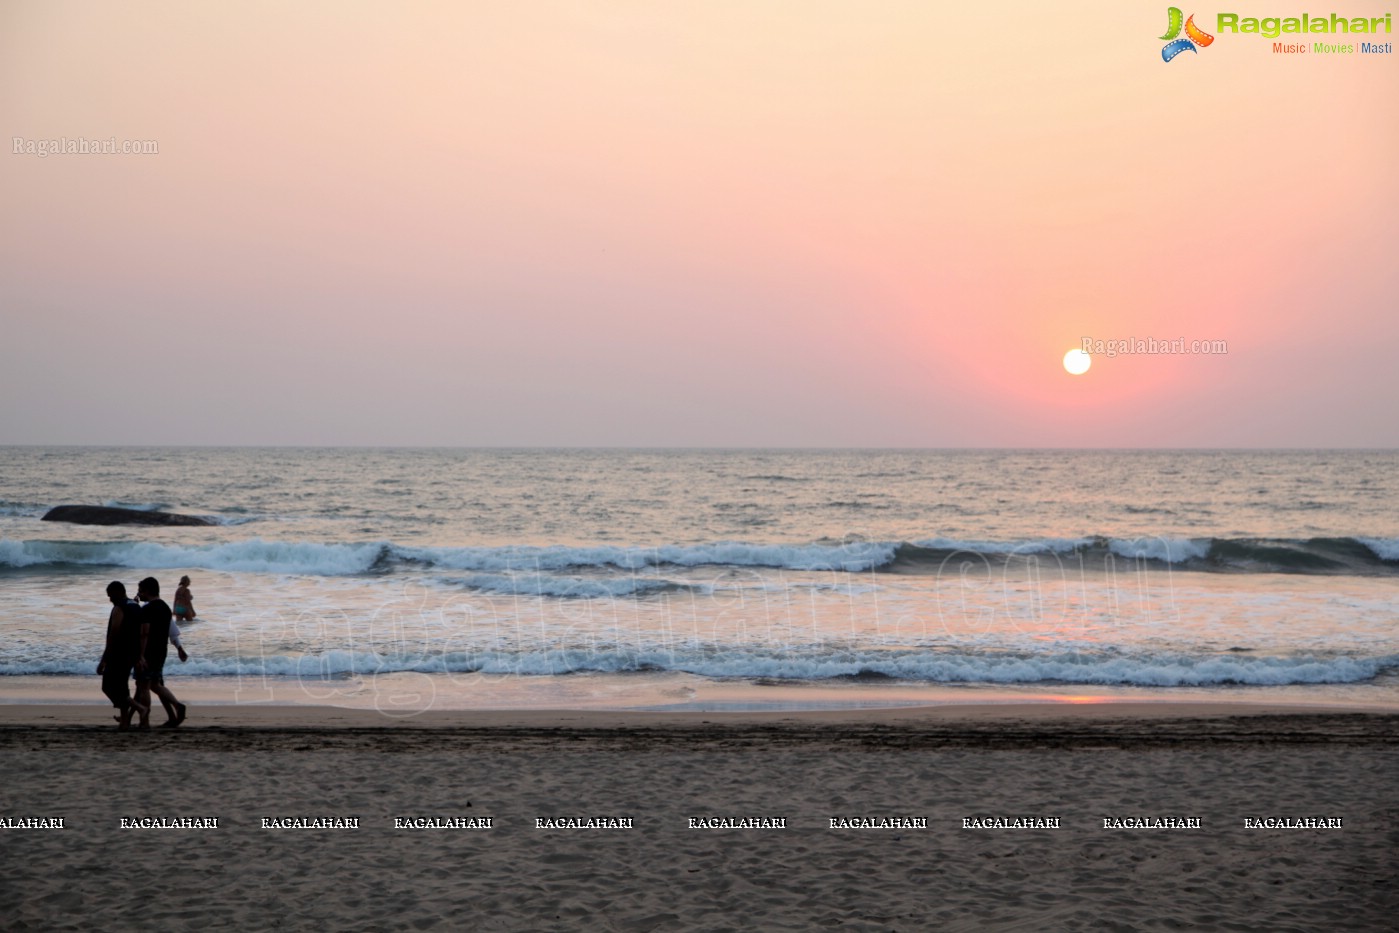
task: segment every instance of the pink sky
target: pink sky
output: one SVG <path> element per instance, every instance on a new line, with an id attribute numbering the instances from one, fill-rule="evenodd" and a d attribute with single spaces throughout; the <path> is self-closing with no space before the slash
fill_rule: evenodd
<path id="1" fill-rule="evenodd" d="M 577 3 L 7 3 L 0 11 L 0 121 L 6 137 L 156 140 L 156 155 L 2 155 L 0 443 L 826 446 L 1399 446 L 1399 178 L 1399 60 L 1394 55 L 1280 56 L 1263 37 L 1220 35 L 1209 48 L 1161 62 L 1166 4 L 1040 3 L 605 2 Z M 1085 336 L 1227 340 L 1228 355 L 1097 358 L 1086 376 L 1067 376 L 1059 359 Z M 1287 0 L 1230 5 L 1239 15 L 1298 15 L 1322 8 Z M 1324 12 L 1383 16 L 1383 3 L 1336 2 Z M 1209 33 L 1217 10 L 1182 7 Z"/>

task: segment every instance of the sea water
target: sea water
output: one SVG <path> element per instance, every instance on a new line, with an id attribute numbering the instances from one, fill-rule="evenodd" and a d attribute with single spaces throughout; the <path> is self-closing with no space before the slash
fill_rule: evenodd
<path id="1" fill-rule="evenodd" d="M 157 576 L 169 601 L 180 575 L 190 574 L 199 617 L 184 633 L 191 661 L 166 667 L 173 685 L 196 685 L 235 702 L 341 703 L 404 711 L 426 707 L 798 708 L 1016 699 L 1168 698 L 1399 705 L 1399 459 L 1394 451 L 1063 451 L 86 448 L 0 447 L 0 575 L 6 598 L 0 694 L 6 700 L 97 698 L 93 668 L 102 650 L 108 581 Z M 89 526 L 40 521 L 58 504 L 101 504 L 189 513 L 210 519 L 209 527 Z"/>

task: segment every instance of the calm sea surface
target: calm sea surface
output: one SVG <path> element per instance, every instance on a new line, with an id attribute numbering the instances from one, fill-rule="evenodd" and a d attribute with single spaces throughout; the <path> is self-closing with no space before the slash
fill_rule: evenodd
<path id="1" fill-rule="evenodd" d="M 1399 705 L 1399 452 L 1274 452 L 525 450 L 57 448 L 0 448 L 0 574 L 8 604 L 0 648 L 0 695 L 96 697 L 108 581 L 160 577 L 168 597 L 181 573 L 191 575 L 199 618 L 186 632 L 193 660 L 169 669 L 172 685 L 202 686 L 238 701 L 339 702 L 387 706 L 808 706 L 916 702 L 932 697 L 1167 697 Z M 205 515 L 213 527 L 94 527 L 40 521 L 58 504 L 104 504 Z"/>

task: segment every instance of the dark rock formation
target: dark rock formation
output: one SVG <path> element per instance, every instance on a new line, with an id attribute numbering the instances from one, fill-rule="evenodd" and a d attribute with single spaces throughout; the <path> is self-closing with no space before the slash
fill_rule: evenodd
<path id="1" fill-rule="evenodd" d="M 53 508 L 41 518 L 45 521 L 58 521 L 91 525 L 122 525 L 126 524 L 172 526 L 209 526 L 215 524 L 207 519 L 195 516 L 164 512 L 100 506 L 64 505 Z"/>

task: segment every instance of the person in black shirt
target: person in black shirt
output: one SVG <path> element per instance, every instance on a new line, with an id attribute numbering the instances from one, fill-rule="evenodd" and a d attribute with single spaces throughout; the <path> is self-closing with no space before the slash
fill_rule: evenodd
<path id="1" fill-rule="evenodd" d="M 137 691 L 135 700 L 136 704 L 144 704 L 149 711 L 151 691 L 159 697 L 168 717 L 162 728 L 178 727 L 185 720 L 186 708 L 163 683 L 163 667 L 167 656 L 171 630 L 172 610 L 159 596 L 159 582 L 153 577 L 146 577 L 138 585 L 138 599 L 145 604 L 141 611 L 139 650 L 136 672 Z M 148 728 L 144 715 L 141 728 Z M 181 649 L 182 661 L 186 657 Z"/>
<path id="2" fill-rule="evenodd" d="M 124 584 L 116 580 L 108 585 L 106 592 L 113 607 L 109 616 L 105 650 L 96 670 L 102 677 L 102 690 L 120 712 L 116 719 L 121 731 L 129 730 L 133 712 L 140 713 L 143 722 L 147 721 L 149 706 L 142 707 L 139 702 L 132 699 L 129 680 L 140 650 L 141 610 L 137 603 L 128 599 Z"/>

